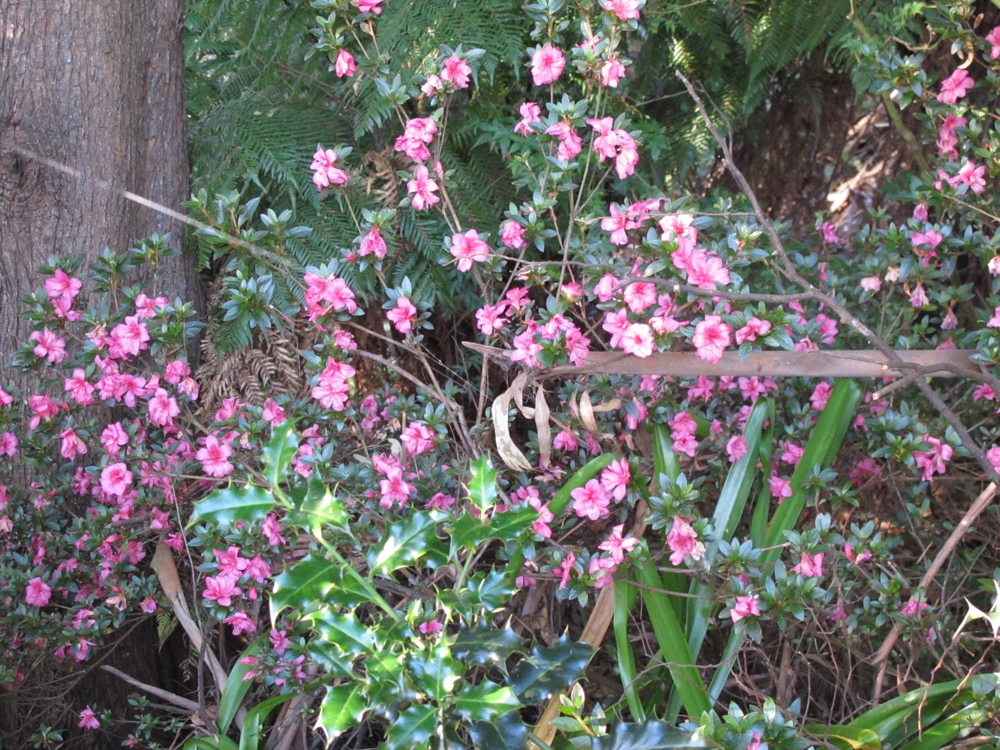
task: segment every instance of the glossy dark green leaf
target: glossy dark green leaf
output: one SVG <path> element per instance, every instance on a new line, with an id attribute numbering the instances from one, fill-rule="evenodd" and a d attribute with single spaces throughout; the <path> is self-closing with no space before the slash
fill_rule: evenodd
<path id="1" fill-rule="evenodd" d="M 310 484 L 314 481 L 319 484 L 321 491 L 317 492 L 310 489 L 301 500 L 297 501 L 295 509 L 288 513 L 288 522 L 309 529 L 312 536 L 318 539 L 322 537 L 323 527 L 333 527 L 349 533 L 348 516 L 341 501 L 318 480 L 310 480 Z"/>
<path id="2" fill-rule="evenodd" d="M 255 522 L 264 519 L 274 508 L 276 501 L 271 493 L 259 487 L 249 486 L 240 488 L 232 487 L 216 490 L 195 504 L 192 516 L 192 522 L 208 520 L 213 521 L 222 527 L 231 527 L 236 521 Z"/>
<path id="3" fill-rule="evenodd" d="M 421 704 L 411 706 L 400 714 L 396 721 L 390 725 L 386 739 L 386 750 L 417 750 L 426 746 L 438 723 L 438 712 L 433 706 Z"/>
<path id="4" fill-rule="evenodd" d="M 522 720 L 517 712 L 509 712 L 495 720 L 477 722 L 468 728 L 473 740 L 475 750 L 524 750 L 528 745 L 528 728 Z"/>
<path id="5" fill-rule="evenodd" d="M 501 609 L 510 599 L 516 591 L 516 587 L 509 578 L 505 571 L 492 570 L 492 571 L 474 576 L 468 581 L 467 592 L 473 606 L 491 612 Z"/>
<path id="6" fill-rule="evenodd" d="M 484 619 L 473 627 L 462 627 L 457 634 L 451 646 L 452 654 L 457 658 L 468 663 L 488 667 L 497 667 L 506 672 L 505 661 L 514 653 L 522 651 L 525 640 L 516 634 L 508 625 L 503 628 L 495 628 Z"/>
<path id="7" fill-rule="evenodd" d="M 287 475 L 292 460 L 298 449 L 298 437 L 294 430 L 294 426 L 291 420 L 287 420 L 274 428 L 271 438 L 263 449 L 264 476 L 273 488 L 277 488 Z"/>
<path id="8" fill-rule="evenodd" d="M 533 647 L 527 657 L 511 671 L 510 683 L 519 699 L 526 704 L 534 704 L 548 700 L 555 694 L 567 690 L 571 684 L 582 676 L 587 665 L 595 652 L 594 648 L 588 645 L 571 641 L 565 633 L 552 647 Z"/>
<path id="9" fill-rule="evenodd" d="M 591 750 L 669 750 L 687 748 L 704 748 L 710 745 L 696 732 L 682 730 L 662 721 L 650 720 L 640 724 L 624 723 L 614 724 L 606 736 L 592 738 Z"/>
<path id="10" fill-rule="evenodd" d="M 281 611 L 287 607 L 305 612 L 327 601 L 338 606 L 350 608 L 368 601 L 367 593 L 352 576 L 345 574 L 342 566 L 316 554 L 311 553 L 275 578 L 273 591 L 270 602 L 272 621 L 276 621 Z"/>
<path id="11" fill-rule="evenodd" d="M 410 678 L 415 686 L 434 700 L 439 702 L 447 695 L 451 693 L 465 672 L 465 667 L 453 658 L 447 645 L 439 643 L 424 651 L 412 653 L 406 661 Z"/>
<path id="12" fill-rule="evenodd" d="M 376 649 L 376 641 L 374 633 L 364 625 L 351 613 L 341 615 L 323 609 L 313 620 L 315 630 L 321 635 L 324 641 L 334 643 L 342 649 L 345 653 L 353 655 L 365 655 Z"/>
<path id="13" fill-rule="evenodd" d="M 270 713 L 278 706 L 295 697 L 294 693 L 275 696 L 255 704 L 248 712 L 243 725 L 240 736 L 239 750 L 258 750 L 264 731 L 264 725 Z"/>
<path id="14" fill-rule="evenodd" d="M 511 688 L 501 686 L 488 680 L 483 680 L 479 685 L 466 684 L 460 692 L 454 697 L 454 708 L 465 721 L 493 721 L 500 716 L 520 707 L 520 703 Z"/>
<path id="15" fill-rule="evenodd" d="M 472 463 L 470 476 L 467 488 L 472 503 L 482 511 L 486 512 L 495 506 L 498 497 L 496 484 L 497 472 L 492 466 L 488 457 L 485 453 Z"/>
<path id="16" fill-rule="evenodd" d="M 252 666 L 237 660 L 230 673 L 220 698 L 217 712 L 216 725 L 222 735 L 227 733 L 235 716 L 242 702 L 253 683 L 249 681 L 244 680 L 244 676 L 251 670 Z M 255 641 L 241 654 L 241 658 L 255 656 L 259 647 Z"/>
<path id="17" fill-rule="evenodd" d="M 321 704 L 315 727 L 323 730 L 326 735 L 328 744 L 349 729 L 359 724 L 366 710 L 366 701 L 361 683 L 349 683 L 344 685 L 327 687 L 327 692 Z"/>
<path id="18" fill-rule="evenodd" d="M 372 573 L 376 575 L 388 575 L 401 568 L 413 564 L 429 553 L 429 547 L 441 545 L 435 534 L 435 525 L 442 518 L 430 512 L 418 511 L 396 523 L 390 525 L 379 542 L 369 550 L 366 556 Z"/>

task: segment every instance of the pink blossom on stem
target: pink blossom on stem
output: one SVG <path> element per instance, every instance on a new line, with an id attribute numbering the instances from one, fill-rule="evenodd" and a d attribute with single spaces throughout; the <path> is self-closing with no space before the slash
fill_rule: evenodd
<path id="1" fill-rule="evenodd" d="M 759 600 L 756 595 L 741 595 L 736 597 L 735 605 L 730 610 L 730 616 L 733 622 L 735 623 L 749 616 L 760 616 L 761 612 L 760 607 Z"/>
<path id="2" fill-rule="evenodd" d="M 435 434 L 427 425 L 421 422 L 413 422 L 401 433 L 401 441 L 408 455 L 415 456 L 432 451 L 435 444 Z"/>
<path id="3" fill-rule="evenodd" d="M 736 463 L 745 456 L 748 450 L 745 435 L 736 435 L 730 438 L 726 445 L 726 450 L 730 463 Z"/>
<path id="4" fill-rule="evenodd" d="M 533 133 L 532 125 L 541 122 L 540 116 L 541 112 L 539 105 L 533 102 L 525 102 L 520 105 L 519 112 L 522 119 L 514 126 L 514 132 L 523 135 L 528 136 Z"/>
<path id="5" fill-rule="evenodd" d="M 756 317 L 751 317 L 743 327 L 736 331 L 735 336 L 735 341 L 739 346 L 746 342 L 754 342 L 760 336 L 765 336 L 770 332 L 772 325 L 769 321 L 760 319 Z"/>
<path id="6" fill-rule="evenodd" d="M 791 486 L 790 481 L 776 475 L 772 475 L 769 479 L 769 488 L 772 495 L 777 499 L 779 503 L 784 499 L 792 496 L 793 492 Z"/>
<path id="7" fill-rule="evenodd" d="M 379 503 L 381 507 L 388 510 L 392 508 L 394 504 L 398 504 L 401 508 L 405 506 L 410 496 L 416 489 L 413 485 L 405 481 L 400 470 L 396 469 L 390 471 L 384 480 L 380 480 L 379 486 L 381 497 Z"/>
<path id="8" fill-rule="evenodd" d="M 832 392 L 832 386 L 827 382 L 823 381 L 816 386 L 810 397 L 810 401 L 813 409 L 817 411 L 821 411 L 825 408 L 830 396 Z"/>
<path id="9" fill-rule="evenodd" d="M 611 498 L 598 479 L 590 479 L 584 487 L 573 490 L 570 494 L 574 501 L 572 506 L 575 513 L 580 517 L 594 521 L 609 517 L 610 513 L 609 507 Z"/>
<path id="10" fill-rule="evenodd" d="M 917 467 L 923 470 L 921 481 L 928 481 L 936 474 L 944 474 L 946 470 L 946 463 L 951 460 L 954 451 L 952 447 L 938 438 L 931 436 L 924 436 L 924 442 L 928 443 L 931 448 L 927 451 L 914 451 L 913 455 Z"/>
<path id="11" fill-rule="evenodd" d="M 625 499 L 628 485 L 631 479 L 631 471 L 628 463 L 626 459 L 622 458 L 611 462 L 602 472 L 600 478 L 601 483 L 604 488 L 615 500 L 620 502 Z"/>
<path id="12" fill-rule="evenodd" d="M 133 481 L 133 474 L 129 471 L 124 463 L 119 462 L 108 465 L 102 470 L 100 480 L 103 491 L 108 494 L 120 497 L 124 495 L 130 487 Z"/>
<path id="13" fill-rule="evenodd" d="M 680 566 L 689 555 L 694 561 L 700 560 L 704 555 L 706 551 L 704 544 L 698 540 L 697 533 L 692 526 L 679 517 L 675 515 L 672 526 L 667 535 L 667 544 L 672 553 L 669 558 L 671 565 Z"/>
<path id="14" fill-rule="evenodd" d="M 639 8 L 641 4 L 640 0 L 601 0 L 601 5 L 604 10 L 613 15 L 619 20 L 637 20 L 639 17 Z"/>
<path id="15" fill-rule="evenodd" d="M 633 323 L 629 325 L 621 336 L 621 347 L 625 353 L 633 355 L 640 358 L 645 358 L 652 355 L 654 347 L 654 342 L 652 330 L 649 325 L 642 323 Z"/>
<path id="16" fill-rule="evenodd" d="M 626 70 L 624 65 L 620 61 L 617 55 L 613 55 L 604 61 L 600 70 L 600 76 L 601 84 L 608 87 L 617 88 L 621 78 L 625 75 Z"/>
<path id="17" fill-rule="evenodd" d="M 372 226 L 362 239 L 359 249 L 359 255 L 363 257 L 370 255 L 374 255 L 378 259 L 384 258 L 387 253 L 387 245 L 377 226 Z"/>
<path id="18" fill-rule="evenodd" d="M 252 634 L 256 632 L 256 624 L 242 609 L 222 621 L 233 628 L 233 635 L 237 636 L 243 633 L 248 633 Z"/>
<path id="19" fill-rule="evenodd" d="M 382 11 L 381 5 L 385 0 L 352 0 L 353 4 L 357 7 L 360 13 L 371 13 L 375 15 L 380 15 Z"/>
<path id="20" fill-rule="evenodd" d="M 623 523 L 614 527 L 611 534 L 607 540 L 598 545 L 598 549 L 610 552 L 612 560 L 617 564 L 623 562 L 625 555 L 632 551 L 639 543 L 638 539 L 631 537 L 623 537 L 622 534 L 624 527 Z"/>
<path id="21" fill-rule="evenodd" d="M 506 318 L 502 317 L 506 309 L 506 303 L 502 302 L 496 305 L 485 305 L 476 312 L 477 329 L 485 336 L 489 336 L 502 329 L 508 321 Z"/>
<path id="22" fill-rule="evenodd" d="M 837 244 L 843 242 L 837 233 L 837 226 L 830 222 L 825 222 L 819 227 L 824 244 Z"/>
<path id="23" fill-rule="evenodd" d="M 37 357 L 45 359 L 51 364 L 59 364 L 66 358 L 66 341 L 47 327 L 41 331 L 35 331 L 30 334 L 29 339 L 36 342 L 33 352 Z"/>
<path id="24" fill-rule="evenodd" d="M 394 324 L 397 331 L 403 334 L 408 334 L 412 329 L 413 325 L 417 318 L 417 309 L 407 297 L 403 296 L 396 299 L 396 307 L 389 310 L 386 314 L 387 319 Z"/>
<path id="25" fill-rule="evenodd" d="M 994 60 L 1000 57 L 1000 25 L 992 29 L 990 33 L 985 36 L 985 40 L 991 44 L 991 49 L 988 55 L 989 59 Z"/>
<path id="26" fill-rule="evenodd" d="M 962 69 L 957 69 L 946 79 L 941 84 L 941 90 L 937 96 L 937 100 L 946 104 L 955 104 L 959 99 L 964 98 L 974 84 L 973 80 L 966 70 Z"/>
<path id="27" fill-rule="evenodd" d="M 100 729 L 100 722 L 91 708 L 87 706 L 79 713 L 79 721 L 77 725 L 79 728 L 92 729 Z"/>
<path id="28" fill-rule="evenodd" d="M 203 471 L 209 476 L 217 478 L 222 478 L 230 474 L 236 469 L 228 459 L 233 453 L 233 449 L 228 443 L 221 441 L 214 435 L 210 435 L 205 438 L 203 447 L 198 450 L 195 457 L 201 462 Z"/>
<path id="29" fill-rule="evenodd" d="M 243 592 L 240 588 L 236 586 L 236 578 L 228 575 L 220 575 L 218 576 L 205 578 L 205 589 L 202 595 L 204 599 L 215 601 L 218 606 L 223 607 L 228 607 L 232 605 L 233 599 L 241 596 Z"/>
<path id="30" fill-rule="evenodd" d="M 501 225 L 500 232 L 500 238 L 502 243 L 507 247 L 514 250 L 519 250 L 527 247 L 527 241 L 524 237 L 525 233 L 525 228 L 518 222 L 511 219 L 506 221 Z"/>
<path id="31" fill-rule="evenodd" d="M 696 325 L 692 341 L 696 349 L 696 356 L 700 359 L 713 363 L 721 360 L 725 349 L 731 342 L 732 328 L 717 315 L 709 315 Z"/>
<path id="32" fill-rule="evenodd" d="M 321 190 L 330 186 L 344 184 L 349 181 L 349 176 L 346 171 L 335 166 L 338 156 L 335 150 L 319 147 L 313 156 L 313 160 L 310 167 L 314 172 L 313 181 L 317 189 Z"/>
<path id="33" fill-rule="evenodd" d="M 561 51 L 550 44 L 546 44 L 534 52 L 531 62 L 531 66 L 533 81 L 536 86 L 552 83 L 558 79 L 564 70 L 566 63 L 565 55 Z"/>
<path id="34" fill-rule="evenodd" d="M 439 190 L 437 182 L 430 177 L 428 169 L 421 164 L 414 169 L 414 177 L 407 182 L 407 190 L 411 196 L 411 204 L 414 210 L 421 211 L 432 207 L 440 201 L 439 197 L 433 194 Z"/>
<path id="35" fill-rule="evenodd" d="M 338 53 L 334 66 L 334 72 L 337 77 L 349 77 L 355 73 L 356 69 L 356 62 L 354 56 L 347 50 L 341 49 Z"/>
<path id="36" fill-rule="evenodd" d="M 25 602 L 31 606 L 44 607 L 49 603 L 52 591 L 51 587 L 42 581 L 41 577 L 36 577 L 28 581 L 25 592 Z"/>
<path id="37" fill-rule="evenodd" d="M 458 56 L 453 54 L 444 61 L 443 67 L 440 78 L 451 83 L 454 89 L 463 89 L 469 86 L 470 76 L 472 72 L 471 68 L 466 61 Z"/>
<path id="38" fill-rule="evenodd" d="M 822 568 L 824 553 L 817 553 L 812 556 L 803 551 L 800 563 L 792 568 L 792 572 L 807 578 L 815 578 L 822 577 L 824 573 Z"/>
<path id="39" fill-rule="evenodd" d="M 474 262 L 484 262 L 489 259 L 490 250 L 486 242 L 482 240 L 473 228 L 462 234 L 456 233 L 452 234 L 450 252 L 457 260 L 457 267 L 459 271 L 464 272 L 470 271 Z"/>
<path id="40" fill-rule="evenodd" d="M 432 158 L 428 147 L 438 130 L 438 125 L 430 118 L 414 118 L 406 123 L 403 134 L 396 139 L 394 146 L 395 150 L 404 153 L 416 162 L 423 162 Z"/>
<path id="41" fill-rule="evenodd" d="M 78 455 L 87 454 L 87 447 L 83 440 L 75 433 L 73 429 L 69 428 L 62 432 L 60 436 L 61 444 L 60 455 L 68 459 L 72 460 Z"/>
<path id="42" fill-rule="evenodd" d="M 906 616 L 917 616 L 929 607 L 926 602 L 916 600 L 912 596 L 900 610 L 900 614 Z"/>

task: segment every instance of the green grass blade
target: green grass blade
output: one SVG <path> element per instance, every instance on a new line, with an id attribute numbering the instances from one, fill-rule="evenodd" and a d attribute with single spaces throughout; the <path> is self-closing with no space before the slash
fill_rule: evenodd
<path id="1" fill-rule="evenodd" d="M 646 587 L 641 592 L 658 644 L 671 675 L 675 689 L 690 717 L 697 718 L 712 707 L 705 685 L 697 668 L 681 624 L 666 593 L 661 590 L 663 586 L 656 564 L 652 561 L 648 561 L 638 567 L 639 581 Z"/>
<path id="2" fill-rule="evenodd" d="M 812 432 L 804 452 L 791 479 L 793 495 L 777 507 L 764 541 L 765 552 L 759 558 L 762 565 L 776 563 L 781 551 L 780 547 L 785 541 L 785 532 L 792 529 L 798 520 L 805 505 L 807 496 L 803 485 L 811 475 L 814 467 L 826 468 L 831 463 L 839 448 L 853 419 L 856 407 L 862 395 L 860 388 L 851 380 L 841 379 L 834 386 L 826 406 Z"/>
<path id="3" fill-rule="evenodd" d="M 750 538 L 755 547 L 759 548 L 763 547 L 767 527 L 767 523 L 770 516 L 771 496 L 769 480 L 773 470 L 773 461 L 774 439 L 776 418 L 774 401 L 769 399 L 769 423 L 761 438 L 759 450 L 759 458 L 762 466 L 761 479 L 761 487 L 751 520 L 750 529 Z"/>
<path id="4" fill-rule="evenodd" d="M 613 626 L 615 638 L 619 671 L 626 698 L 632 717 L 632 721 L 640 723 L 646 720 L 645 712 L 638 696 L 635 683 L 637 676 L 633 651 L 628 638 L 629 617 L 635 600 L 636 588 L 622 582 L 614 583 L 614 601 Z"/>
<path id="5" fill-rule="evenodd" d="M 219 701 L 216 723 L 221 735 L 226 735 L 242 702 L 253 683 L 252 681 L 244 681 L 244 676 L 254 667 L 237 661 L 234 665 L 229 675 Z M 255 641 L 242 653 L 240 658 L 254 656 L 259 650 Z"/>

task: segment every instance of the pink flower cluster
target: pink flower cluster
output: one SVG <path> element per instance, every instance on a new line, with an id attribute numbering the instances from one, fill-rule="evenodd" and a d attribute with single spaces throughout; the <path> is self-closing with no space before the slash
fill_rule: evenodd
<path id="1" fill-rule="evenodd" d="M 549 44 L 547 44 L 533 52 L 531 63 L 532 76 L 534 84 L 538 86 L 553 83 L 560 77 L 567 63 L 563 52 Z"/>
<path id="2" fill-rule="evenodd" d="M 464 272 L 470 271 L 474 262 L 485 262 L 489 258 L 490 248 L 474 229 L 470 229 L 463 234 L 459 233 L 454 233 L 451 238 L 450 252 L 457 261 L 457 267 L 459 271 Z"/>
<path id="3" fill-rule="evenodd" d="M 314 171 L 313 182 L 317 189 L 321 190 L 332 185 L 339 185 L 347 183 L 349 179 L 348 173 L 344 170 L 335 166 L 338 156 L 335 150 L 319 147 L 315 153 L 310 168 Z"/>
<path id="4" fill-rule="evenodd" d="M 350 386 L 348 382 L 357 372 L 351 365 L 337 360 L 332 357 L 328 357 L 326 366 L 317 378 L 317 383 L 311 390 L 311 394 L 324 408 L 336 411 L 344 411 L 348 406 Z"/>
<path id="5" fill-rule="evenodd" d="M 439 126 L 430 118 L 415 118 L 408 121 L 405 126 L 404 133 L 396 139 L 394 146 L 395 150 L 404 153 L 415 162 L 423 162 L 428 160 L 432 157 L 427 146 L 432 142 Z"/>
<path id="6" fill-rule="evenodd" d="M 614 119 L 609 117 L 599 119 L 593 118 L 587 119 L 587 124 L 593 128 L 596 134 L 592 144 L 592 148 L 599 158 L 599 162 L 603 162 L 607 159 L 613 159 L 615 163 L 615 169 L 620 179 L 624 179 L 634 173 L 639 160 L 637 143 L 630 133 L 622 129 L 614 127 Z"/>
<path id="7" fill-rule="evenodd" d="M 69 321 L 75 321 L 80 319 L 82 315 L 79 311 L 73 310 L 74 301 L 82 287 L 82 281 L 76 278 L 70 277 L 61 269 L 56 269 L 51 277 L 45 280 L 45 290 L 53 304 L 56 315 Z"/>
<path id="8" fill-rule="evenodd" d="M 680 517 L 675 515 L 672 526 L 667 535 L 667 544 L 671 552 L 669 560 L 672 565 L 679 566 L 684 562 L 685 558 L 689 557 L 694 561 L 698 561 L 704 557 L 706 549 L 703 543 L 698 540 L 698 536 L 694 528 Z"/>
<path id="9" fill-rule="evenodd" d="M 439 190 L 437 182 L 432 178 L 426 166 L 420 164 L 415 168 L 413 178 L 407 181 L 407 191 L 411 198 L 411 204 L 414 210 L 419 211 L 429 209 L 439 202 L 439 197 L 433 194 Z"/>
<path id="10" fill-rule="evenodd" d="M 353 314 L 357 309 L 354 293 L 347 285 L 344 280 L 331 274 L 323 278 L 312 272 L 305 272 L 304 279 L 307 287 L 304 295 L 309 322 L 314 322 L 331 312 L 345 311 Z"/>

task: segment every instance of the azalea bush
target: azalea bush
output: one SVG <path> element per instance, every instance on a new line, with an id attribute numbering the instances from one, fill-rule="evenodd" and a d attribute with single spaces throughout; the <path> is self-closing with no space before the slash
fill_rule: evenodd
<path id="1" fill-rule="evenodd" d="M 935 505 L 1000 477 L 994 368 L 1000 357 L 1000 240 L 995 228 L 998 131 L 994 125 L 1000 32 L 976 28 L 961 8 L 929 14 L 931 56 L 857 41 L 861 96 L 889 95 L 901 136 L 927 164 L 887 185 L 887 203 L 851 234 L 827 216 L 797 235 L 767 216 L 733 161 L 716 119 L 689 84 L 743 195 L 684 196 L 654 189 L 643 166 L 648 125 L 628 98 L 630 58 L 645 28 L 641 1 L 535 2 L 524 9 L 535 25 L 524 54 L 525 101 L 505 102 L 488 119 L 470 117 L 487 80 L 480 49 L 439 48 L 416 70 L 390 78 L 379 42 L 380 1 L 319 2 L 314 51 L 330 58 L 331 86 L 376 86 L 384 116 L 375 126 L 404 166 L 375 194 L 351 143 L 323 143 L 303 167 L 328 210 L 353 221 L 357 240 L 322 264 L 298 269 L 286 249 L 311 232 L 235 194 L 192 199 L 204 255 L 224 261 L 218 319 L 295 340 L 308 385 L 299 391 L 204 405 L 192 362 L 198 329 L 189 306 L 132 283 L 135 265 L 158 267 L 166 243 L 155 237 L 85 268 L 73 257 L 52 258 L 25 304 L 36 329 L 12 362 L 27 390 L 0 382 L 0 591 L 5 601 L 0 679 L 13 694 L 86 663 L 135 618 L 152 615 L 180 624 L 197 650 L 205 713 L 171 697 L 194 720 L 184 731 L 188 746 L 229 748 L 308 729 L 316 744 L 517 747 L 565 742 L 582 747 L 800 747 L 812 742 L 902 744 L 927 729 L 940 745 L 995 714 L 996 678 L 984 672 L 972 625 L 952 644 L 966 610 L 933 593 L 923 561 L 943 543 Z M 507 165 L 519 200 L 493 215 L 474 214 L 458 200 L 448 155 L 468 147 L 471 121 L 478 148 L 492 149 Z M 873 348 L 887 378 L 827 379 L 783 375 L 759 355 Z M 881 654 L 860 695 L 796 685 L 773 645 L 844 664 Z M 440 263 L 434 280 L 407 275 L 403 223 L 419 224 Z M 436 337 L 444 323 L 440 283 L 477 349 L 445 348 Z M 584 617 L 587 627 L 551 632 L 531 620 L 549 607 Z M 166 744 L 167 720 L 140 719 L 131 746 Z M 96 705 L 71 707 L 79 727 L 103 732 L 111 719 Z M 899 697 L 881 680 L 889 666 L 926 687 Z M 898 352 L 959 349 L 970 354 L 915 365 Z M 613 675 L 621 690 L 596 696 L 586 665 Z M 993 578 L 990 560 L 970 557 L 960 563 L 972 577 Z M 760 671 L 780 675 L 761 687 L 749 678 Z M 55 703 L 39 721 L 56 723 L 63 707 Z"/>

